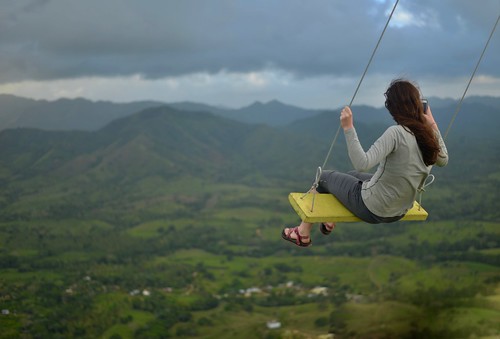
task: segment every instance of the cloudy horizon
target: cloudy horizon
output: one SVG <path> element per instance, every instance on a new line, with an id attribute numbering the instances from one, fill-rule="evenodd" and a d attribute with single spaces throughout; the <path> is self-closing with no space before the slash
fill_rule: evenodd
<path id="1" fill-rule="evenodd" d="M 80 97 L 118 102 L 149 100 L 168 102 L 190 101 L 235 108 L 245 106 L 253 102 L 276 100 L 301 107 L 314 108 L 334 108 L 349 102 L 395 1 L 373 0 L 342 1 L 338 0 L 285 1 L 273 0 L 242 1 L 216 0 L 206 1 L 180 0 L 136 2 L 129 0 L 88 1 L 66 0 L 19 0 L 4 2 L 0 17 L 0 93 L 49 100 Z M 465 0 L 421 1 L 401 0 L 354 103 L 382 106 L 384 90 L 392 79 L 402 77 L 417 81 L 425 96 L 460 98 L 500 11 L 500 0 L 484 0 L 480 3 Z M 497 28 L 467 95 L 500 96 L 500 33 Z"/>

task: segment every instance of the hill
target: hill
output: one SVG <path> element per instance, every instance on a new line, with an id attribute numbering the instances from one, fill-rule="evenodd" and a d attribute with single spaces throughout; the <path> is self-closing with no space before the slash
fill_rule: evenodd
<path id="1" fill-rule="evenodd" d="M 105 192 L 94 204 L 104 204 L 112 198 L 125 209 L 125 200 L 129 200 L 148 177 L 159 177 L 166 187 L 172 182 L 190 178 L 203 182 L 224 184 L 237 181 L 243 184 L 265 185 L 272 181 L 303 180 L 305 176 L 308 182 L 314 174 L 314 167 L 305 169 L 304 164 L 312 163 L 326 150 L 326 145 L 317 146 L 314 141 L 286 131 L 280 131 L 264 125 L 250 125 L 206 113 L 179 111 L 166 106 L 149 109 L 114 121 L 96 132 L 43 131 L 32 129 L 15 129 L 0 132 L 0 182 L 2 186 L 2 216 L 8 220 L 21 213 L 26 218 L 33 210 L 22 202 L 33 192 L 42 200 L 46 190 L 58 192 L 68 198 L 57 203 L 63 205 L 88 202 L 91 192 Z M 16 210 L 18 205 L 23 205 L 22 211 Z M 303 163 L 298 163 L 295 159 L 302 159 Z"/>

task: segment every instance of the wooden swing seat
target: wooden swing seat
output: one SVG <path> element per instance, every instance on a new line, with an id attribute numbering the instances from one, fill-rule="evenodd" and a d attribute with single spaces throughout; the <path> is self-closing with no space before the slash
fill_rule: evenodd
<path id="1" fill-rule="evenodd" d="M 318 194 L 308 193 L 304 195 L 304 193 L 289 193 L 289 200 L 293 208 L 302 220 L 302 221 L 311 223 L 322 222 L 360 222 L 363 221 L 354 215 L 338 200 L 332 194 Z M 415 201 L 413 206 L 401 220 L 402 221 L 422 221 L 427 219 L 428 213 Z M 311 211 L 313 195 L 315 195 L 314 207 L 313 211 Z"/>

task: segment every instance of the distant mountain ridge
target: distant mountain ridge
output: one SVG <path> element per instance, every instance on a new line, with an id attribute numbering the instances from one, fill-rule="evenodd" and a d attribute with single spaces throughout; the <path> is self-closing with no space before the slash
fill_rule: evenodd
<path id="1" fill-rule="evenodd" d="M 22 127 L 35 128 L 47 130 L 97 130 L 113 120 L 136 113 L 146 108 L 163 105 L 162 103 L 151 101 L 142 101 L 124 104 L 101 101 L 96 102 L 81 98 L 73 99 L 61 99 L 54 101 L 36 100 L 18 97 L 10 95 L 0 94 L 0 130 L 10 128 L 17 128 Z"/>
<path id="2" fill-rule="evenodd" d="M 84 99 L 62 99 L 54 101 L 35 100 L 0 94 L 0 130 L 10 128 L 27 127 L 48 130 L 77 130 L 96 131 L 116 119 L 128 116 L 148 108 L 167 105 L 180 111 L 201 112 L 210 113 L 237 121 L 252 124 L 261 124 L 277 127 L 291 126 L 294 130 L 299 131 L 302 124 L 306 130 L 310 120 L 315 127 L 314 119 L 336 122 L 325 117 L 330 116 L 338 117 L 340 109 L 325 110 L 307 109 L 285 104 L 275 100 L 266 103 L 256 102 L 248 106 L 237 109 L 232 109 L 191 102 L 184 102 L 167 104 L 153 101 L 147 101 L 127 103 L 95 102 Z M 471 96 L 465 100 L 453 127 L 459 134 L 484 132 L 488 134 L 494 132 L 500 121 L 500 97 Z M 364 105 L 354 105 L 353 109 L 355 122 L 359 122 L 372 125 L 388 125 L 394 123 L 385 108 L 376 108 Z M 458 100 L 448 99 L 429 98 L 430 105 L 442 129 L 446 128 L 456 109 Z M 321 128 L 331 128 L 331 123 Z M 327 133 L 329 131 L 318 131 L 316 126 L 316 132 Z"/>

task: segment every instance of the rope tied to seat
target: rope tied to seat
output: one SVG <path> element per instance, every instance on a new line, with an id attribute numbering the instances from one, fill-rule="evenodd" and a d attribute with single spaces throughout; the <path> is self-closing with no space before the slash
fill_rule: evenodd
<path id="1" fill-rule="evenodd" d="M 317 189 L 319 185 L 319 181 L 321 177 L 322 173 L 322 169 L 320 165 L 317 169 L 315 179 L 310 189 L 305 193 L 301 196 L 301 200 L 302 199 L 308 194 L 312 192 L 313 194 L 312 204 L 311 207 L 310 211 L 312 212 L 314 211 L 314 207 L 315 199 L 317 193 Z"/>
<path id="2" fill-rule="evenodd" d="M 425 192 L 425 188 L 429 186 L 434 182 L 435 178 L 436 177 L 432 174 L 429 174 L 423 181 L 419 188 L 417 190 L 419 197 L 419 211 L 421 208 L 421 204 L 423 192 Z M 428 182 L 427 182 L 430 177 L 432 179 Z"/>

